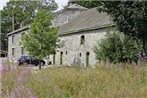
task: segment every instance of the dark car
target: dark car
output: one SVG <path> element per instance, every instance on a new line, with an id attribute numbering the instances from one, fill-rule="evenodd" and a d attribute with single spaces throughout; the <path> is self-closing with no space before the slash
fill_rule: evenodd
<path id="1" fill-rule="evenodd" d="M 45 65 L 45 61 L 41 60 L 39 60 L 30 56 L 21 56 L 18 60 L 18 65 L 31 64 L 37 66 L 38 66 L 40 61 L 41 65 Z"/>

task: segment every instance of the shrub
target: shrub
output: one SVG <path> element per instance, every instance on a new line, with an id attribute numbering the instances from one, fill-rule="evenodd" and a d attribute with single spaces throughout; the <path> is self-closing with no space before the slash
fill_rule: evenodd
<path id="1" fill-rule="evenodd" d="M 94 46 L 94 51 L 96 54 L 96 59 L 100 61 L 108 61 L 112 63 L 117 63 L 130 61 L 131 62 L 137 62 L 138 58 L 137 54 L 144 49 L 142 49 L 142 45 L 141 41 L 137 40 L 134 39 L 128 36 L 124 35 L 123 36 L 118 32 L 113 32 L 115 33 L 110 33 L 106 34 L 105 38 L 103 38 L 99 44 L 99 41 L 95 47 Z"/>

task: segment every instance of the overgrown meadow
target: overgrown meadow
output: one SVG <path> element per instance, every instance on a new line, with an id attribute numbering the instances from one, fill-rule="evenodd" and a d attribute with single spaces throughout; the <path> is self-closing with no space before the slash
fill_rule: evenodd
<path id="1" fill-rule="evenodd" d="M 1 98 L 147 98 L 147 66 L 145 65 L 142 66 L 130 65 L 129 64 L 124 67 L 124 65 L 122 64 L 118 64 L 114 65 L 110 64 L 106 64 L 100 63 L 102 64 L 98 64 L 95 68 L 87 67 L 88 68 L 79 67 L 55 67 L 38 70 L 31 69 L 27 67 L 22 66 L 20 67 L 14 67 L 13 68 L 11 64 L 3 64 L 3 67 L 1 72 L 2 74 L 2 91 Z"/>

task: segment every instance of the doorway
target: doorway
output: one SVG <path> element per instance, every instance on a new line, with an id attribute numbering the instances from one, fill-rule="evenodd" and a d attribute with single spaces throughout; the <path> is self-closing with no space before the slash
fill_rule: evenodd
<path id="1" fill-rule="evenodd" d="M 53 63 L 55 66 L 55 61 L 56 53 L 54 53 L 53 56 Z"/>
<path id="2" fill-rule="evenodd" d="M 60 65 L 64 64 L 63 63 L 63 52 L 60 52 Z"/>
<path id="3" fill-rule="evenodd" d="M 86 52 L 86 66 L 89 66 L 89 57 L 90 53 L 88 52 Z"/>

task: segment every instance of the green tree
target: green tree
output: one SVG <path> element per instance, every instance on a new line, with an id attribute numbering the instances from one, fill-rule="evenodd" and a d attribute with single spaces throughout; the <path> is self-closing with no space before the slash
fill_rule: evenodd
<path id="1" fill-rule="evenodd" d="M 131 61 L 130 62 L 134 61 L 132 62 L 137 62 L 138 58 L 137 56 L 140 51 L 142 51 L 142 44 L 138 39 L 138 41 L 133 39 L 128 36 L 124 35 L 125 36 L 120 35 L 120 33 L 116 32 L 114 33 L 110 33 L 106 34 L 105 38 L 104 38 L 99 42 L 97 44 L 94 49 L 94 51 L 96 54 L 96 59 L 100 61 L 106 61 L 108 60 L 109 62 L 116 63 Z"/>
<path id="2" fill-rule="evenodd" d="M 46 10 L 42 10 L 38 12 L 32 24 L 29 32 L 28 33 L 27 35 L 26 33 L 22 39 L 22 44 L 26 50 L 27 51 L 28 51 L 30 55 L 39 59 L 43 59 L 45 57 L 50 54 L 53 54 L 55 52 L 55 48 L 58 46 L 57 43 L 58 40 L 57 39 L 58 37 L 57 30 L 54 26 L 53 28 L 52 25 L 51 21 L 53 18 L 51 12 L 50 12 Z M 39 63 L 39 67 L 41 70 L 41 66 Z"/>
<path id="3" fill-rule="evenodd" d="M 7 50 L 7 33 L 11 32 L 12 31 L 14 30 L 12 29 L 16 29 L 20 28 L 21 24 L 23 26 L 33 23 L 32 22 L 34 18 L 35 12 L 36 10 L 45 9 L 51 11 L 52 11 L 56 10 L 58 6 L 57 5 L 54 0 L 10 0 L 3 9 L 3 10 L 0 11 L 1 13 L 1 30 L 2 34 L 1 36 L 2 48 L 3 50 Z"/>
<path id="4" fill-rule="evenodd" d="M 147 47 L 146 43 L 147 37 L 147 6 L 147 2 L 144 1 L 146 0 L 136 0 L 132 1 L 127 0 L 113 1 L 106 1 L 98 0 L 100 1 L 88 0 L 81 0 L 76 2 L 84 6 L 89 8 L 96 7 L 98 8 L 98 12 L 99 11 L 107 12 L 112 18 L 112 19 L 118 28 L 120 32 L 123 32 L 124 34 L 129 36 L 133 38 L 141 39 L 143 43 L 143 48 L 146 49 Z"/>

